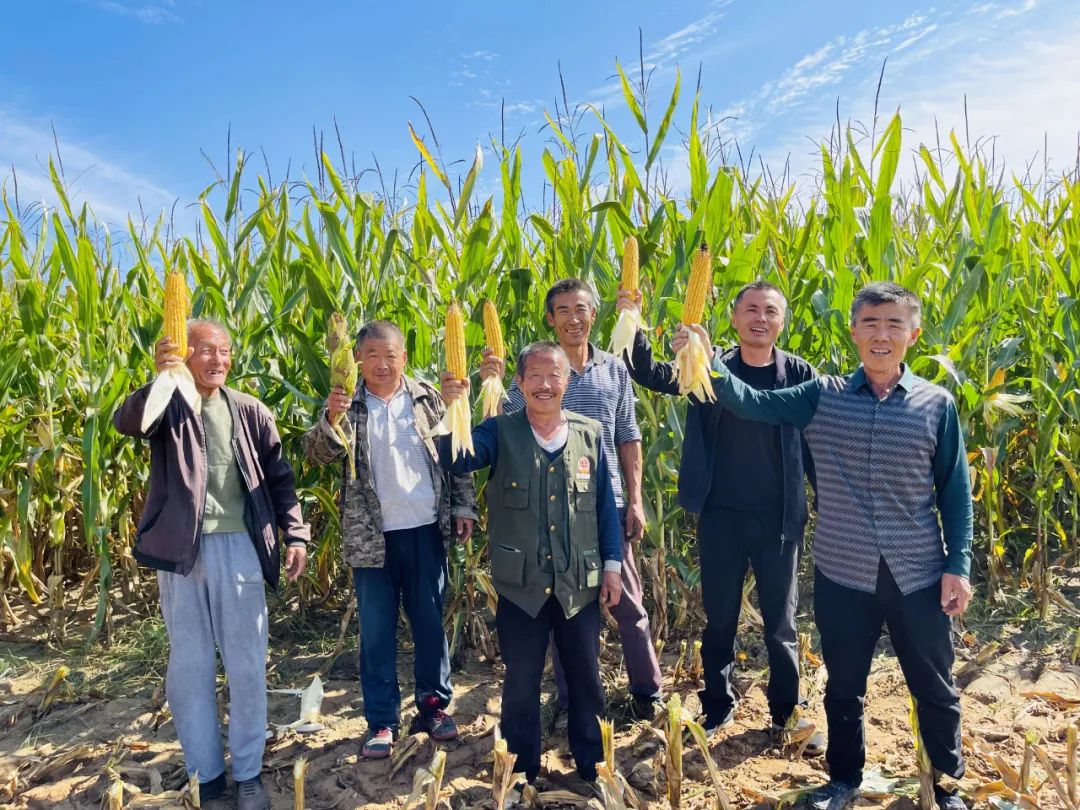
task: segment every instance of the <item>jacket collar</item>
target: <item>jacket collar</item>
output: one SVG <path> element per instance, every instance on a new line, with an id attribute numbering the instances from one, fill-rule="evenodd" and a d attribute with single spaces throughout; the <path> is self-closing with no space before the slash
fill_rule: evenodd
<path id="1" fill-rule="evenodd" d="M 856 392 L 864 388 L 870 389 L 870 385 L 866 375 L 864 367 L 861 364 L 850 376 L 848 384 L 849 389 Z M 897 385 L 910 393 L 916 381 L 916 376 L 912 371 L 909 365 L 904 362 L 902 373 Z"/>
<path id="2" fill-rule="evenodd" d="M 775 388 L 787 388 L 787 374 L 788 356 L 779 348 L 774 345 L 773 355 L 775 374 Z M 719 355 L 719 362 L 729 363 L 733 362 L 741 365 L 743 362 L 739 345 L 735 345 Z"/>

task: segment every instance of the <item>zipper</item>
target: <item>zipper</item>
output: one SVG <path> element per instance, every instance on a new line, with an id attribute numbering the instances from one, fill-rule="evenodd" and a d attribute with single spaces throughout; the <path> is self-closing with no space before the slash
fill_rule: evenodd
<path id="1" fill-rule="evenodd" d="M 196 419 L 198 428 L 196 435 L 202 454 L 204 474 L 204 484 L 202 494 L 202 501 L 198 510 L 198 518 L 194 542 L 195 550 L 192 559 L 192 567 L 197 558 L 201 545 L 202 534 L 205 512 L 205 507 L 208 485 L 208 456 L 205 439 L 205 428 L 201 413 L 195 414 L 192 408 L 192 414 Z"/>

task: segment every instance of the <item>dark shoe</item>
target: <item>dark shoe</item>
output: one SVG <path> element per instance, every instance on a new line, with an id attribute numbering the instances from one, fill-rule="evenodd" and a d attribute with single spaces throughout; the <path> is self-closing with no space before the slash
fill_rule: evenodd
<path id="1" fill-rule="evenodd" d="M 968 810 L 967 806 L 959 796 L 956 791 L 948 792 L 939 785 L 935 783 L 934 788 L 935 799 L 939 810 Z"/>
<path id="2" fill-rule="evenodd" d="M 717 718 L 712 715 L 706 715 L 701 725 L 707 734 L 711 734 L 718 730 L 732 726 L 734 723 L 734 709 L 727 711 L 727 714 Z"/>
<path id="3" fill-rule="evenodd" d="M 788 738 L 784 735 L 790 733 L 797 738 L 799 731 L 813 725 L 807 718 L 800 718 L 792 729 L 788 729 L 786 726 L 773 723 L 770 728 L 770 738 L 773 745 L 783 745 Z M 807 742 L 803 750 L 803 756 L 808 758 L 821 756 L 825 753 L 826 747 L 825 737 L 822 732 L 815 730 Z"/>
<path id="4" fill-rule="evenodd" d="M 633 695 L 631 699 L 631 715 L 635 720 L 649 721 L 653 721 L 659 714 L 665 710 L 666 705 L 662 699 L 656 696 L 641 696 Z"/>
<path id="5" fill-rule="evenodd" d="M 261 775 L 248 780 L 236 782 L 237 804 L 237 810 L 269 810 L 270 804 L 268 793 L 262 783 Z"/>
<path id="6" fill-rule="evenodd" d="M 427 733 L 434 741 L 446 741 L 454 739 L 458 736 L 458 728 L 453 718 L 442 709 L 440 699 L 435 695 L 428 695 L 423 699 L 417 715 L 412 721 L 410 729 L 411 733 L 422 732 Z"/>
<path id="7" fill-rule="evenodd" d="M 200 782 L 199 787 L 200 801 L 205 801 L 217 799 L 222 797 L 226 791 L 227 787 L 227 782 L 224 770 L 218 777 L 206 782 Z"/>
<path id="8" fill-rule="evenodd" d="M 846 810 L 852 806 L 860 794 L 859 788 L 838 780 L 833 780 L 828 783 L 805 794 L 797 800 L 796 806 L 813 810 Z"/>
<path id="9" fill-rule="evenodd" d="M 371 733 L 363 745 L 360 756 L 367 759 L 379 759 L 386 758 L 390 755 L 394 741 L 394 735 L 393 730 L 387 727 L 378 727 Z"/>

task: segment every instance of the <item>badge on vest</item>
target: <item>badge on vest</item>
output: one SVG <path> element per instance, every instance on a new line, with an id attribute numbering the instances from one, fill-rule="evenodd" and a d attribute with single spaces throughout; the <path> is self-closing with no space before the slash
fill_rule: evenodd
<path id="1" fill-rule="evenodd" d="M 578 462 L 575 478 L 587 480 L 591 478 L 590 471 L 591 467 L 589 459 L 586 457 L 581 457 Z"/>

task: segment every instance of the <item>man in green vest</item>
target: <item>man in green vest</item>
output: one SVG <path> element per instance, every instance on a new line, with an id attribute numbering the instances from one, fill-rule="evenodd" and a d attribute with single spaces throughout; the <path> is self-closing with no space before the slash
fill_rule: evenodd
<path id="1" fill-rule="evenodd" d="M 440 463 L 456 475 L 491 467 L 487 487 L 489 548 L 493 584 L 499 596 L 495 624 L 506 669 L 503 687 L 501 729 L 510 751 L 517 755 L 516 768 L 532 783 L 539 773 L 541 752 L 540 687 L 550 634 L 562 658 L 569 691 L 568 738 L 579 776 L 592 783 L 603 755 L 598 718 L 605 714 L 605 698 L 599 674 L 600 605 L 615 607 L 621 595 L 622 535 L 599 422 L 561 409 L 570 373 L 569 360 L 560 345 L 547 341 L 530 344 L 518 355 L 516 381 L 525 398 L 524 410 L 487 419 L 471 431 L 475 452 L 453 458 L 449 436 L 439 437 Z M 442 395 L 448 404 L 469 391 L 469 381 L 442 374 Z"/>

